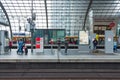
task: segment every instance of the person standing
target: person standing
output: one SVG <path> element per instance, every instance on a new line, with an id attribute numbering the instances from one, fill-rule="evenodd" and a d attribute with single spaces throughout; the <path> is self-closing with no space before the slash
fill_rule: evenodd
<path id="1" fill-rule="evenodd" d="M 21 38 L 18 42 L 18 48 L 17 53 L 19 53 L 23 54 L 23 49 L 24 43 L 22 39 Z"/>
<path id="2" fill-rule="evenodd" d="M 11 53 L 12 44 L 12 41 L 9 41 L 9 49 Z"/>
<path id="3" fill-rule="evenodd" d="M 65 40 L 65 44 L 64 42 L 65 46 L 65 54 L 67 54 L 68 44 L 68 42 L 66 38 Z"/>
<path id="4" fill-rule="evenodd" d="M 27 46 L 24 46 L 24 51 L 26 56 L 28 54 L 28 50 Z"/>
<path id="5" fill-rule="evenodd" d="M 117 41 L 118 40 L 114 39 L 113 44 L 113 51 L 116 52 L 117 52 Z"/>
<path id="6" fill-rule="evenodd" d="M 49 42 L 51 45 L 51 52 L 53 55 L 53 46 L 54 42 L 52 38 Z"/>
<path id="7" fill-rule="evenodd" d="M 54 43 L 53 39 L 52 39 L 48 42 L 52 45 L 54 44 Z"/>
<path id="8" fill-rule="evenodd" d="M 60 37 L 57 42 L 58 46 L 58 51 L 60 51 L 61 47 L 61 42 Z"/>
<path id="9" fill-rule="evenodd" d="M 94 50 L 96 50 L 96 47 L 98 43 L 97 39 L 95 38 L 93 41 Z"/>
<path id="10" fill-rule="evenodd" d="M 97 33 L 96 35 L 96 39 L 98 42 L 99 39 L 99 35 Z"/>

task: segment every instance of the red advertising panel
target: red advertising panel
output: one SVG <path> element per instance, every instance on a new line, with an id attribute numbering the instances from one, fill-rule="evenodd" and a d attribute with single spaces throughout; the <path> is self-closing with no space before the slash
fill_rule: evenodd
<path id="1" fill-rule="evenodd" d="M 35 44 L 36 50 L 35 49 L 36 53 L 43 52 L 43 38 L 37 37 L 35 38 L 36 42 L 36 46 Z"/>
<path id="2" fill-rule="evenodd" d="M 40 42 L 40 37 L 36 37 L 36 42 Z"/>
<path id="3" fill-rule="evenodd" d="M 40 48 L 40 44 L 36 44 L 36 49 L 39 48 Z"/>

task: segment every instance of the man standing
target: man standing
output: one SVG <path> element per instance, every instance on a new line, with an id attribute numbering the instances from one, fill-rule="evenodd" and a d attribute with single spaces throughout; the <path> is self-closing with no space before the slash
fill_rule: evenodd
<path id="1" fill-rule="evenodd" d="M 95 38 L 93 41 L 94 50 L 95 50 L 98 43 L 97 39 Z"/>
<path id="2" fill-rule="evenodd" d="M 117 41 L 118 40 L 114 39 L 113 44 L 113 51 L 116 52 L 117 52 Z"/>
<path id="3" fill-rule="evenodd" d="M 57 42 L 58 46 L 58 51 L 60 51 L 61 47 L 61 42 L 60 37 Z"/>
<path id="4" fill-rule="evenodd" d="M 53 46 L 54 42 L 52 38 L 49 43 L 51 44 L 51 52 L 53 55 Z"/>
<path id="5" fill-rule="evenodd" d="M 68 42 L 66 38 L 65 40 L 65 44 L 64 42 L 65 46 L 65 54 L 67 54 L 68 44 Z"/>

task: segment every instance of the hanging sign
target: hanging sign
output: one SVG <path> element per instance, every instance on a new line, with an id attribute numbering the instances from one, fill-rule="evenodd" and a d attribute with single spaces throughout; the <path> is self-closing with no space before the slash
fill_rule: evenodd
<path id="1" fill-rule="evenodd" d="M 116 23 L 112 22 L 109 24 L 109 28 L 111 28 L 115 26 L 115 24 Z"/>

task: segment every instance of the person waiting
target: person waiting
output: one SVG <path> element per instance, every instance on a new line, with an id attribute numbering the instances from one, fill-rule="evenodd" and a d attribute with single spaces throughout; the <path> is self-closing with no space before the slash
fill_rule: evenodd
<path id="1" fill-rule="evenodd" d="M 26 56 L 28 53 L 28 49 L 26 45 L 24 45 L 24 52 Z"/>
<path id="2" fill-rule="evenodd" d="M 11 53 L 12 44 L 12 41 L 9 41 L 9 49 Z"/>
<path id="3" fill-rule="evenodd" d="M 64 43 L 65 47 L 65 54 L 67 54 L 68 44 L 68 42 L 66 38 Z"/>
<path id="4" fill-rule="evenodd" d="M 95 51 L 98 43 L 98 42 L 96 38 L 93 40 L 93 48 Z"/>
<path id="5" fill-rule="evenodd" d="M 61 49 L 61 39 L 59 37 L 57 41 L 58 47 L 58 51 L 62 50 Z"/>
<path id="6" fill-rule="evenodd" d="M 18 42 L 18 46 L 17 55 L 19 53 L 23 54 L 23 51 L 24 43 L 22 39 L 21 38 Z"/>
<path id="7" fill-rule="evenodd" d="M 113 51 L 116 52 L 117 52 L 117 40 L 114 40 L 113 45 Z"/>

